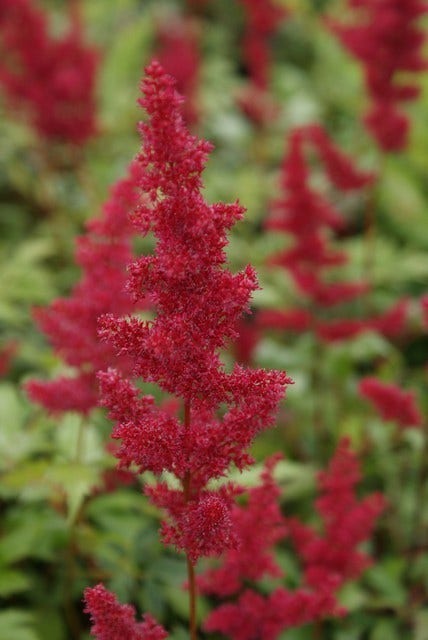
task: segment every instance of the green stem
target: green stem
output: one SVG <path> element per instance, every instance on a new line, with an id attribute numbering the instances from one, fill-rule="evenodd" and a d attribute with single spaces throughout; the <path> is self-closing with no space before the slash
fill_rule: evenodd
<path id="1" fill-rule="evenodd" d="M 196 600 L 197 596 L 196 589 L 196 583 L 194 565 L 188 554 L 186 554 L 188 581 L 189 603 L 189 624 L 190 640 L 197 640 Z M 191 495 L 191 474 L 188 470 L 182 482 L 185 502 L 189 502 Z M 190 401 L 185 401 L 184 408 L 184 424 L 185 434 L 186 436 L 190 428 Z"/>

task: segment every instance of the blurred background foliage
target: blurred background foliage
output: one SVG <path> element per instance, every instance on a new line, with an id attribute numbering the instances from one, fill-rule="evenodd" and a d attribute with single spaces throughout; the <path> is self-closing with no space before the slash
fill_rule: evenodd
<path id="1" fill-rule="evenodd" d="M 323 123 L 339 145 L 363 168 L 382 172 L 376 191 L 377 229 L 371 253 L 372 308 L 381 312 L 401 296 L 411 298 L 410 320 L 405 335 L 393 341 L 371 331 L 342 343 L 321 346 L 311 334 L 294 335 L 268 331 L 259 339 L 254 364 L 285 369 L 296 380 L 280 413 L 278 427 L 259 440 L 253 451 L 258 462 L 273 451 L 282 450 L 285 457 L 277 469 L 285 514 L 310 515 L 315 491 L 314 474 L 326 464 L 341 434 L 349 434 L 364 467 L 363 491 L 382 490 L 390 503 L 373 541 L 374 565 L 359 583 L 345 588 L 341 599 L 350 612 L 345 619 L 285 632 L 287 640 L 327 639 L 356 640 L 428 639 L 428 457 L 426 429 L 398 431 L 394 424 L 381 422 L 356 395 L 360 375 L 374 373 L 416 391 L 426 415 L 428 344 L 417 301 L 427 291 L 428 265 L 428 74 L 421 74 L 422 95 L 408 109 L 412 124 L 410 144 L 404 153 L 381 157 L 360 123 L 366 100 L 360 68 L 323 25 L 325 15 L 343 15 L 343 0 L 277 0 L 291 12 L 272 40 L 272 92 L 279 106 L 278 117 L 262 129 L 254 126 L 236 105 L 237 92 L 246 81 L 240 49 L 244 20 L 241 4 L 227 0 L 210 0 L 193 16 L 200 34 L 201 62 L 198 102 L 200 117 L 196 132 L 216 144 L 204 177 L 208 201 L 239 199 L 248 209 L 246 218 L 232 230 L 228 254 L 234 270 L 251 261 L 259 273 L 261 287 L 254 299 L 254 309 L 287 307 L 297 296 L 284 272 L 266 265 L 266 258 L 283 245 L 283 238 L 262 228 L 270 202 L 277 194 L 279 168 L 290 128 L 315 121 Z M 157 534 L 159 515 L 141 495 L 139 479 L 111 491 L 105 476 L 114 468 L 114 458 L 104 450 L 111 428 L 100 409 L 86 419 L 70 414 L 58 419 L 29 403 L 20 385 L 30 376 L 50 378 L 65 370 L 34 324 L 31 310 L 69 292 L 80 275 L 73 259 L 74 241 L 88 219 L 97 215 L 110 187 L 123 173 L 140 146 L 135 124 L 142 116 L 136 103 L 142 70 L 156 52 L 156 24 L 186 10 L 185 2 L 156 0 L 81 0 L 86 38 L 102 52 L 97 87 L 99 134 L 82 149 L 44 144 L 30 127 L 2 102 L 0 113 L 0 342 L 11 347 L 11 362 L 0 383 L 0 640 L 79 640 L 90 636 L 80 600 L 84 587 L 102 579 L 121 598 L 158 617 L 176 640 L 186 637 L 187 597 L 182 585 L 186 574 L 183 560 L 160 545 Z M 336 241 L 350 254 L 345 276 L 355 280 L 365 276 L 367 239 L 364 233 L 365 195 L 356 195 L 339 201 L 349 232 Z M 38 3 L 49 13 L 53 31 L 59 33 L 66 27 L 66 1 L 43 0 Z M 295 584 L 300 569 L 291 550 L 285 546 L 277 550 L 290 584 Z M 330 198 L 338 198 L 320 174 L 316 182 Z M 243 474 L 243 483 L 255 483 L 254 471 Z M 210 604 L 203 600 L 199 612 L 201 620 Z M 362 311 L 355 302 L 350 313 Z"/>

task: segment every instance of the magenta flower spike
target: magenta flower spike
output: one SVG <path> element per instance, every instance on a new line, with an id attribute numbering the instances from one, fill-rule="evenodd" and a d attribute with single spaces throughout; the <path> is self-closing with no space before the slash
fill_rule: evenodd
<path id="1" fill-rule="evenodd" d="M 147 296 L 156 314 L 152 322 L 133 316 L 120 318 L 107 314 L 100 321 L 100 337 L 133 362 L 133 377 L 156 384 L 164 391 L 180 400 L 182 415 L 176 416 L 156 405 L 152 397 L 142 395 L 132 381 L 113 369 L 99 374 L 103 404 L 110 409 L 110 416 L 116 423 L 112 436 L 122 441 L 117 455 L 123 468 L 134 464 L 141 472 L 171 473 L 178 481 L 171 486 L 163 479 L 145 489 L 151 501 L 167 514 L 161 528 L 163 541 L 184 552 L 187 559 L 190 602 L 190 636 L 196 638 L 196 592 L 194 565 L 200 557 L 220 554 L 238 544 L 232 517 L 234 497 L 240 489 L 228 482 L 213 488 L 211 481 L 225 476 L 232 463 L 241 470 L 252 461 L 247 451 L 255 436 L 273 423 L 277 405 L 291 381 L 284 372 L 246 369 L 238 364 L 228 373 L 218 352 L 237 335 L 237 324 L 242 314 L 248 310 L 251 294 L 258 287 L 254 269 L 249 266 L 235 275 L 225 268 L 226 233 L 245 212 L 240 203 L 208 205 L 201 194 L 201 176 L 212 145 L 189 134 L 182 116 L 182 97 L 176 92 L 174 80 L 165 73 L 158 62 L 152 62 L 146 69 L 140 104 L 148 113 L 148 120 L 140 124 L 142 147 L 137 159 L 140 169 L 137 185 L 141 191 L 141 203 L 131 217 L 143 236 L 151 231 L 157 240 L 154 254 L 137 259 L 129 268 L 128 289 L 136 302 Z"/>
<path id="2" fill-rule="evenodd" d="M 401 428 L 414 427 L 420 427 L 423 423 L 423 417 L 419 408 L 416 397 L 414 392 L 404 390 L 394 383 L 386 383 L 373 376 L 369 376 L 361 380 L 359 384 L 359 394 L 371 403 L 373 407 L 383 420 L 396 422 Z"/>
<path id="3" fill-rule="evenodd" d="M 141 622 L 135 621 L 135 610 L 133 606 L 127 604 L 123 605 L 118 602 L 115 595 L 107 590 L 101 583 L 94 587 L 85 589 L 85 612 L 89 613 L 93 624 L 91 632 L 98 640 L 164 640 L 167 636 L 166 632 L 150 615 L 146 614 Z"/>
<path id="4" fill-rule="evenodd" d="M 80 23 L 72 13 L 70 28 L 62 38 L 51 38 L 47 16 L 44 11 L 31 0 L 2 0 L 0 4 L 0 85 L 11 108 L 23 110 L 40 137 L 50 141 L 58 140 L 78 146 L 82 146 L 97 133 L 95 94 L 95 86 L 99 55 L 96 49 L 85 44 Z"/>
<path id="5" fill-rule="evenodd" d="M 382 151 L 387 152 L 399 151 L 407 147 L 410 122 L 408 117 L 401 107 L 401 103 L 416 99 L 420 92 L 419 86 L 413 82 L 413 75 L 427 69 L 427 61 L 422 51 L 427 39 L 423 28 L 416 21 L 428 11 L 426 3 L 421 0 L 348 0 L 349 7 L 355 14 L 354 24 L 344 24 L 331 20 L 330 26 L 345 47 L 363 65 L 367 92 L 371 103 L 364 117 L 364 124 Z M 412 81 L 406 80 L 409 75 Z"/>

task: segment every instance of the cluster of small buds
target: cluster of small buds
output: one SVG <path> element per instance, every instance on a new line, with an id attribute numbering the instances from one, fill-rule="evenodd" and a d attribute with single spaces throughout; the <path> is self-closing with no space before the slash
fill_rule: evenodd
<path id="1" fill-rule="evenodd" d="M 360 478 L 359 465 L 347 439 L 340 442 L 327 470 L 319 474 L 318 484 L 320 496 L 315 505 L 324 525 L 323 535 L 296 518 L 283 518 L 278 505 L 279 490 L 272 476 L 275 460 L 267 461 L 260 485 L 249 490 L 248 503 L 234 506 L 232 516 L 240 543 L 238 549 L 228 551 L 220 567 L 209 570 L 198 578 L 202 591 L 224 599 L 234 596 L 235 601 L 221 604 L 209 614 L 204 626 L 207 631 L 221 632 L 233 640 L 275 640 L 284 630 L 331 616 L 340 616 L 346 613 L 337 601 L 337 591 L 347 581 L 358 578 L 371 561 L 370 557 L 359 549 L 360 544 L 370 537 L 376 520 L 386 505 L 380 494 L 372 494 L 361 500 L 356 497 L 356 486 Z M 267 597 L 254 590 L 257 581 L 266 576 L 282 578 L 283 574 L 273 555 L 274 544 L 290 535 L 303 566 L 303 585 L 293 591 L 278 585 Z"/>
<path id="2" fill-rule="evenodd" d="M 271 54 L 269 40 L 278 28 L 279 24 L 287 17 L 287 11 L 272 0 L 266 0 L 262 3 L 257 0 L 239 0 L 245 11 L 246 24 L 242 47 L 243 51 L 243 60 L 249 79 L 248 85 L 241 93 L 238 101 L 242 110 L 254 124 L 260 126 L 271 120 L 276 111 L 276 107 L 268 93 L 271 67 Z"/>
<path id="3" fill-rule="evenodd" d="M 55 300 L 49 307 L 37 309 L 34 314 L 39 326 L 52 345 L 56 353 L 66 365 L 74 370 L 74 375 L 61 376 L 51 381 L 31 380 L 25 386 L 32 400 L 55 414 L 71 410 L 86 414 L 98 405 L 98 385 L 96 377 L 97 371 L 114 363 L 123 371 L 129 372 L 131 364 L 126 357 L 118 360 L 110 346 L 100 342 L 97 335 L 98 319 L 101 314 L 110 312 L 119 315 L 136 309 L 134 303 L 125 289 L 127 265 L 132 259 L 131 239 L 134 231 L 127 218 L 129 210 L 137 205 L 138 199 L 136 184 L 139 168 L 137 164 L 131 163 L 127 177 L 119 181 L 113 188 L 100 216 L 87 222 L 87 233 L 77 240 L 76 261 L 82 269 L 82 277 L 69 296 Z"/>
<path id="4" fill-rule="evenodd" d="M 427 69 L 427 61 L 423 55 L 423 48 L 426 41 L 426 35 L 424 29 L 416 24 L 417 19 L 428 12 L 428 7 L 423 0 L 383 0 L 375 2 L 371 0 L 348 0 L 350 8 L 356 10 L 357 24 L 345 25 L 335 21 L 330 22 L 331 27 L 343 44 L 364 66 L 366 88 L 372 103 L 365 117 L 365 124 L 381 149 L 386 152 L 402 150 L 407 145 L 409 126 L 409 119 L 401 109 L 401 102 L 413 100 L 419 95 L 420 89 L 416 84 L 402 81 L 403 74 L 416 73 Z"/>
<path id="5" fill-rule="evenodd" d="M 361 380 L 359 384 L 359 394 L 370 402 L 383 420 L 396 422 L 400 427 L 404 428 L 413 426 L 418 427 L 423 424 L 423 418 L 420 410 L 417 404 L 415 393 L 411 391 L 403 391 L 400 387 L 393 383 L 386 383 L 375 377 L 366 377 Z"/>
<path id="6" fill-rule="evenodd" d="M 3 0 L 0 4 L 0 84 L 7 99 L 13 108 L 25 109 L 25 114 L 41 137 L 81 145 L 96 133 L 95 82 L 99 56 L 95 49 L 87 46 L 83 42 L 80 23 L 72 17 L 70 29 L 63 37 L 56 39 L 49 34 L 48 21 L 44 12 L 31 0 Z"/>

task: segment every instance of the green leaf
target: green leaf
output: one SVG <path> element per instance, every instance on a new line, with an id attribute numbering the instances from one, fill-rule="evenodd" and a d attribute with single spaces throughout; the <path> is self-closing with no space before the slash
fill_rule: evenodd
<path id="1" fill-rule="evenodd" d="M 97 467 L 86 465 L 76 462 L 62 464 L 50 465 L 46 472 L 46 479 L 53 487 L 58 489 L 65 494 L 68 506 L 68 512 L 67 519 L 69 524 L 73 522 L 86 496 L 89 495 L 99 480 L 99 471 Z"/>
<path id="2" fill-rule="evenodd" d="M 34 612 L 35 620 L 35 627 L 37 630 L 38 637 L 39 637 L 45 640 L 65 640 L 66 636 L 66 630 L 63 617 L 61 615 L 61 609 L 49 608 L 44 608 Z"/>
<path id="3" fill-rule="evenodd" d="M 405 567 L 405 563 L 401 558 L 395 557 L 371 567 L 366 574 L 366 579 L 369 585 L 377 592 L 377 596 L 372 597 L 369 602 L 369 605 L 374 608 L 381 608 L 388 607 L 395 608 L 404 606 L 407 601 L 407 592 L 401 581 L 402 573 Z"/>
<path id="4" fill-rule="evenodd" d="M 340 594 L 340 601 L 341 605 L 345 607 L 350 612 L 362 609 L 367 603 L 368 595 L 361 586 L 355 583 L 349 582 L 341 589 Z"/>
<path id="5" fill-rule="evenodd" d="M 415 620 L 415 631 L 414 640 L 428 640 L 428 608 L 425 607 L 416 613 Z"/>
<path id="6" fill-rule="evenodd" d="M 401 636 L 400 632 L 398 628 L 397 621 L 388 619 L 381 619 L 380 621 L 376 622 L 372 632 L 370 635 L 370 640 L 396 640 Z"/>
<path id="7" fill-rule="evenodd" d="M 25 462 L 19 465 L 14 469 L 4 474 L 1 479 L 0 490 L 0 496 L 7 497 L 18 496 L 23 500 L 37 500 L 51 493 L 51 488 L 46 481 L 46 473 L 50 465 L 47 460 L 36 460 L 32 462 Z"/>
<path id="8" fill-rule="evenodd" d="M 32 628 L 33 620 L 33 615 L 21 609 L 10 609 L 0 612 L 0 640 L 41 640 Z"/>
<path id="9" fill-rule="evenodd" d="M 30 578 L 22 572 L 17 570 L 1 569 L 0 576 L 0 597 L 7 597 L 25 591 L 30 588 L 31 584 Z"/>

